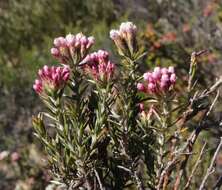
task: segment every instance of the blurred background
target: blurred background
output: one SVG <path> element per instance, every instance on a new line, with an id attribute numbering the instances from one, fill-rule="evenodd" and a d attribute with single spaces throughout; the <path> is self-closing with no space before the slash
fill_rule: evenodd
<path id="1" fill-rule="evenodd" d="M 222 72 L 222 2 L 215 0 L 0 0 L 0 190 L 10 190 L 14 189 L 21 190 L 53 188 L 49 185 L 50 177 L 44 160 L 45 156 L 41 146 L 34 137 L 31 122 L 32 115 L 43 109 L 41 102 L 31 88 L 38 69 L 45 64 L 56 64 L 55 60 L 50 56 L 50 50 L 54 38 L 68 34 L 82 32 L 87 35 L 93 35 L 96 39 L 96 44 L 93 49 L 105 49 L 111 52 L 113 60 L 119 61 L 112 49 L 112 44 L 109 38 L 109 32 L 112 28 L 116 28 L 122 21 L 133 21 L 139 29 L 140 44 L 149 51 L 143 61 L 147 66 L 144 71 L 158 65 L 174 65 L 180 73 L 180 78 L 186 80 L 186 73 L 188 72 L 190 55 L 193 51 L 208 49 L 208 53 L 199 59 L 198 79 L 200 83 L 199 89 L 203 89 L 214 81 Z M 209 156 L 213 151 L 221 134 L 220 123 L 222 116 L 222 108 L 219 102 L 209 123 L 209 131 L 202 136 L 209 138 Z M 222 155 L 217 158 L 218 169 L 215 176 L 220 176 L 222 172 Z M 206 157 L 206 164 L 205 169 L 210 157 Z M 183 89 L 183 83 L 180 88 Z"/>

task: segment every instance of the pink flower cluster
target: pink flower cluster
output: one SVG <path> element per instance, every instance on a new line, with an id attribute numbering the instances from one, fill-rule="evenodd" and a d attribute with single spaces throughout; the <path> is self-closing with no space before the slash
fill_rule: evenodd
<path id="1" fill-rule="evenodd" d="M 127 50 L 129 50 L 130 54 L 136 53 L 135 52 L 137 48 L 136 43 L 136 37 L 137 27 L 131 22 L 125 22 L 120 25 L 119 30 L 111 30 L 110 33 L 110 38 L 113 40 L 119 51 L 120 55 L 124 55 L 127 54 Z"/>
<path id="2" fill-rule="evenodd" d="M 111 30 L 110 33 L 110 37 L 112 40 L 116 40 L 118 38 L 126 38 L 124 39 L 131 38 L 129 37 L 135 35 L 137 31 L 137 27 L 131 22 L 124 22 L 123 24 L 122 22 L 119 28 L 119 30 Z"/>
<path id="3" fill-rule="evenodd" d="M 68 80 L 70 75 L 70 69 L 67 67 L 49 67 L 45 65 L 43 68 L 38 71 L 38 76 L 39 78 L 35 80 L 35 84 L 33 85 L 33 89 L 34 89 L 36 93 L 41 94 L 44 92 L 50 91 L 54 91 L 54 92 L 63 88 L 65 84 Z"/>
<path id="4" fill-rule="evenodd" d="M 100 51 L 92 53 L 88 55 L 87 55 L 83 61 L 85 71 L 91 75 L 95 80 L 105 81 L 109 81 L 112 77 L 114 73 L 115 65 L 109 60 L 109 56 L 108 52 L 103 50 L 98 50 Z"/>
<path id="5" fill-rule="evenodd" d="M 144 73 L 143 77 L 145 82 L 143 83 L 138 83 L 137 85 L 137 89 L 140 91 L 147 93 L 157 94 L 162 92 L 166 92 L 171 88 L 173 87 L 176 81 L 176 75 L 174 69 L 175 68 L 171 66 L 168 68 L 164 68 L 156 67 L 153 72 L 148 72 Z"/>
<path id="6" fill-rule="evenodd" d="M 51 54 L 58 60 L 63 64 L 66 64 L 70 62 L 71 61 L 73 61 L 75 64 L 81 61 L 86 55 L 89 49 L 94 43 L 95 42 L 94 37 L 87 37 L 82 34 L 83 33 L 79 33 L 75 35 L 69 34 L 65 36 L 67 37 L 59 37 L 54 39 L 54 46 L 55 47 L 51 48 Z"/>

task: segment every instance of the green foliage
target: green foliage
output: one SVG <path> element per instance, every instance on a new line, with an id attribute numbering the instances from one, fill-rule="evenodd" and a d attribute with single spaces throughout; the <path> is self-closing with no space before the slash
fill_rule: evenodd
<path id="1" fill-rule="evenodd" d="M 57 58 L 66 56 L 66 62 L 59 62 L 70 67 L 70 79 L 65 86 L 59 86 L 57 79 L 52 77 L 58 71 L 44 67 L 39 76 L 40 82 L 35 82 L 35 90 L 46 106 L 46 111 L 33 118 L 33 123 L 35 134 L 42 143 L 46 151 L 50 168 L 54 178 L 53 183 L 63 185 L 67 188 L 92 190 L 97 189 L 117 189 L 132 188 L 140 190 L 151 189 L 180 189 L 184 186 L 187 190 L 193 185 L 189 179 L 193 178 L 195 182 L 195 187 L 204 186 L 206 181 L 198 182 L 194 172 L 189 167 L 192 162 L 200 164 L 200 158 L 193 156 L 193 151 L 197 151 L 202 156 L 205 145 L 201 151 L 196 149 L 195 145 L 200 133 L 206 128 L 205 123 L 209 120 L 212 109 L 218 99 L 218 89 L 222 82 L 222 78 L 205 90 L 199 90 L 195 83 L 198 69 L 197 58 L 204 52 L 194 52 L 191 56 L 190 71 L 187 75 L 186 89 L 175 91 L 175 75 L 173 67 L 165 68 L 155 68 L 153 73 L 147 73 L 149 78 L 142 77 L 139 68 L 143 64 L 139 61 L 145 55 L 137 45 L 136 26 L 131 23 L 121 23 L 119 31 L 112 30 L 109 35 L 114 42 L 121 60 L 116 77 L 112 75 L 113 70 L 109 70 L 111 63 L 107 54 L 101 50 L 83 57 L 81 53 L 89 50 L 82 45 L 77 46 L 73 45 L 54 45 L 61 52 L 66 52 L 66 54 L 59 53 Z M 212 103 L 208 97 L 213 95 L 217 92 L 215 99 Z M 139 109 L 141 104 L 145 105 L 145 108 Z M 68 43 L 67 35 L 64 43 Z M 137 83 L 143 79 L 145 83 Z M 79 57 L 78 61 L 72 57 Z M 144 85 L 142 89 L 138 84 Z M 51 128 L 54 133 L 49 133 Z M 57 78 L 62 80 L 62 76 Z M 150 88 L 150 84 L 155 86 Z M 207 172 L 212 171 L 207 168 Z M 201 179 L 205 175 L 200 175 Z M 138 90 L 143 92 L 142 95 Z"/>

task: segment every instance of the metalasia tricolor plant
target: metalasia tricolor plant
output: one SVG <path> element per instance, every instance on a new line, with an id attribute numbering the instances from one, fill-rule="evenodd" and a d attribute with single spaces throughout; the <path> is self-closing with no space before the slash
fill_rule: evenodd
<path id="1" fill-rule="evenodd" d="M 54 39 L 54 46 L 55 47 L 51 48 L 51 54 L 59 61 L 64 64 L 68 64 L 71 60 L 75 64 L 79 63 L 86 55 L 91 46 L 94 44 L 94 38 L 92 37 L 87 37 L 82 34 L 83 33 L 79 33 L 75 35 L 69 34 L 65 37 L 59 37 Z"/>
<path id="2" fill-rule="evenodd" d="M 108 51 L 100 50 L 89 54 L 90 48 L 94 43 L 94 38 L 85 36 L 81 33 L 75 35 L 69 34 L 65 37 L 60 37 L 55 39 L 50 53 L 61 63 L 59 67 L 52 67 L 44 66 L 38 73 L 38 78 L 33 86 L 34 90 L 44 102 L 46 110 L 33 117 L 33 123 L 35 134 L 43 144 L 45 148 L 51 173 L 54 179 L 52 183 L 59 184 L 68 189 L 106 190 L 137 189 L 141 190 L 150 189 L 190 189 L 195 172 L 188 170 L 188 164 L 199 162 L 204 150 L 196 149 L 194 145 L 203 129 L 218 96 L 212 101 L 209 97 L 215 93 L 222 82 L 221 77 L 214 85 L 201 91 L 196 90 L 197 80 L 195 74 L 198 68 L 197 59 L 204 52 L 194 52 L 191 57 L 190 71 L 187 75 L 188 80 L 183 81 L 181 77 L 177 75 L 173 66 L 165 67 L 154 66 L 154 69 L 150 68 L 143 75 L 140 71 L 145 67 L 141 59 L 145 54 L 137 41 L 137 27 L 131 22 L 121 23 L 119 30 L 111 30 L 110 36 L 114 43 L 121 58 L 120 62 L 115 64 L 110 60 Z M 203 189 L 210 172 L 209 170 L 199 186 Z M 193 156 L 194 152 L 200 152 L 199 159 Z M 181 89 L 180 85 L 187 84 L 187 88 Z M 183 135 L 186 130 L 186 136 Z"/>

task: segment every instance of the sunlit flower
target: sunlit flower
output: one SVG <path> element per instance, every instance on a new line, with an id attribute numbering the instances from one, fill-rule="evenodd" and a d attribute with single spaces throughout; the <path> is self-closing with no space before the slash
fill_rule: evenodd
<path id="1" fill-rule="evenodd" d="M 176 81 L 176 75 L 174 69 L 174 67 L 170 66 L 169 68 L 165 68 L 155 67 L 153 71 L 154 72 L 147 72 L 143 74 L 144 82 L 142 83 L 137 83 L 137 89 L 142 92 L 154 94 L 157 94 L 162 92 L 166 92 L 171 89 L 174 85 Z"/>
<path id="2" fill-rule="evenodd" d="M 43 68 L 38 71 L 38 79 L 36 79 L 34 84 L 33 87 L 36 93 L 41 94 L 49 92 L 55 92 L 63 88 L 65 84 L 69 78 L 70 74 L 70 71 L 68 67 L 49 67 L 45 65 Z"/>
<path id="3" fill-rule="evenodd" d="M 94 39 L 93 37 L 87 37 L 82 34 L 83 33 L 79 33 L 75 35 L 71 34 L 66 35 L 66 37 L 59 37 L 54 39 L 54 46 L 55 47 L 51 48 L 51 53 L 57 60 L 63 64 L 74 63 L 74 64 L 78 64 L 86 55 L 91 46 L 93 45 L 95 40 Z"/>
<path id="4" fill-rule="evenodd" d="M 84 63 L 84 70 L 93 77 L 93 79 L 97 80 L 98 81 L 108 81 L 113 77 L 115 66 L 109 59 L 109 55 L 108 52 L 101 50 L 97 51 L 99 52 L 95 52 L 90 54 L 86 56 L 82 63 Z"/>
<path id="5" fill-rule="evenodd" d="M 114 42 L 117 48 L 120 55 L 131 56 L 137 51 L 137 44 L 136 39 L 137 27 L 131 22 L 124 22 L 120 24 L 119 30 L 111 30 L 110 33 L 110 37 Z"/>

